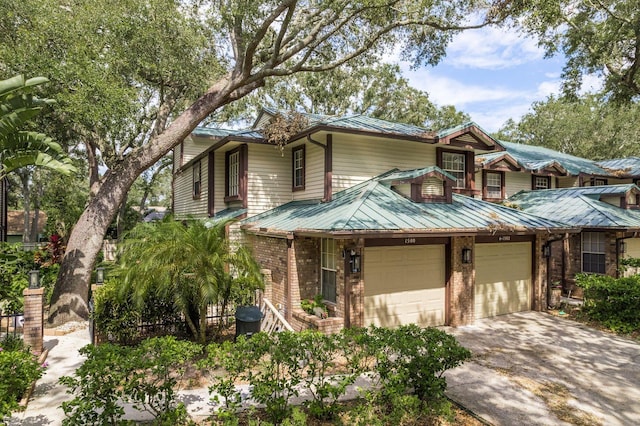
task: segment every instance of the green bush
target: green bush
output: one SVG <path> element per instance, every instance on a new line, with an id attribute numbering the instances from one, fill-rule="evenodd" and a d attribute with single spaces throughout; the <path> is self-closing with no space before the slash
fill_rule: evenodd
<path id="1" fill-rule="evenodd" d="M 396 424 L 408 418 L 423 415 L 437 415 L 447 411 L 448 405 L 444 393 L 446 386 L 444 371 L 459 365 L 470 356 L 470 352 L 458 344 L 454 337 L 434 328 L 423 329 L 412 325 L 393 329 L 371 327 L 367 329 L 345 329 L 340 334 L 326 335 L 313 331 L 297 333 L 256 334 L 250 339 L 239 338 L 237 343 L 212 344 L 208 348 L 208 356 L 200 364 L 201 368 L 214 372 L 210 392 L 218 394 L 213 398 L 219 403 L 223 399 L 225 405 L 217 415 L 220 421 L 233 421 L 241 402 L 240 394 L 234 383 L 240 380 L 247 381 L 252 388 L 252 399 L 264 405 L 271 422 L 280 423 L 293 414 L 289 399 L 297 395 L 301 384 L 311 397 L 306 404 L 309 415 L 322 420 L 334 420 L 339 408 L 337 401 L 360 374 L 368 374 L 374 385 L 363 394 L 366 402 L 352 421 L 366 425 L 374 419 L 384 419 L 380 424 Z"/>
<path id="2" fill-rule="evenodd" d="M 18 408 L 18 402 L 22 398 L 33 382 L 42 376 L 45 367 L 40 365 L 34 355 L 24 345 L 21 339 L 12 337 L 8 335 L 0 342 L 0 424 L 4 417 L 10 415 L 12 411 Z"/>
<path id="3" fill-rule="evenodd" d="M 615 332 L 626 333 L 640 330 L 640 275 L 617 279 L 609 276 L 590 274 L 581 274 L 576 277 L 576 284 L 584 290 L 584 299 L 583 312 L 591 318 L 601 323 Z"/>
<path id="4" fill-rule="evenodd" d="M 144 341 L 137 347 L 118 346 L 109 343 L 98 346 L 88 345 L 79 351 L 88 358 L 76 372 L 75 377 L 67 376 L 61 378 L 60 382 L 69 387 L 68 392 L 74 395 L 74 399 L 61 404 L 66 416 L 63 425 L 112 425 L 121 424 L 124 415 L 123 404 L 130 403 L 137 408 L 151 413 L 155 418 L 155 424 L 186 424 L 188 420 L 185 408 L 182 404 L 178 404 L 175 399 L 178 380 L 184 372 L 186 366 L 202 351 L 196 343 L 178 341 L 172 337 L 159 337 Z"/>
<path id="5" fill-rule="evenodd" d="M 182 325 L 180 314 L 171 300 L 157 296 L 153 297 L 145 297 L 142 304 L 133 302 L 132 295 L 123 293 L 120 288 L 118 278 L 109 278 L 105 284 L 97 288 L 92 294 L 94 306 L 93 318 L 96 329 L 110 341 L 122 344 L 133 344 L 141 339 L 141 330 L 139 326 L 143 319 L 147 324 Z"/>

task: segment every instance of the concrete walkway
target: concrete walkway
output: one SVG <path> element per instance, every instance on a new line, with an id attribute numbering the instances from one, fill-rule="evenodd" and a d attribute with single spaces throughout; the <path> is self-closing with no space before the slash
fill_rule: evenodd
<path id="1" fill-rule="evenodd" d="M 637 342 L 593 329 L 570 320 L 543 313 L 526 312 L 476 321 L 476 325 L 457 328 L 447 328 L 446 331 L 456 336 L 460 343 L 473 351 L 473 359 L 446 374 L 449 396 L 494 425 L 555 425 L 570 424 L 593 425 L 640 425 L 640 346 Z"/>
<path id="2" fill-rule="evenodd" d="M 90 342 L 88 327 L 62 336 L 44 336 L 44 346 L 49 352 L 46 360 L 48 367 L 42 378 L 38 380 L 30 400 L 25 411 L 16 413 L 9 419 L 8 424 L 12 426 L 61 425 L 64 418 L 64 413 L 61 408 L 61 402 L 71 399 L 70 395 L 66 393 L 66 387 L 59 384 L 57 379 L 66 375 L 73 375 L 75 371 L 84 361 L 84 357 L 80 356 L 78 350 Z"/>
<path id="3" fill-rule="evenodd" d="M 569 320 L 542 313 L 527 312 L 477 321 L 475 325 L 457 328 L 446 328 L 447 332 L 454 334 L 463 345 L 472 350 L 474 358 L 462 366 L 447 372 L 448 395 L 453 399 L 494 425 L 557 425 L 570 424 L 593 425 L 631 425 L 640 423 L 640 345 L 636 342 L 592 329 Z M 58 384 L 58 377 L 73 374 L 83 361 L 77 350 L 89 343 L 89 332 L 85 329 L 62 336 L 45 336 L 45 346 L 50 349 L 46 374 L 38 381 L 26 411 L 13 414 L 8 425 L 61 425 L 65 415 L 60 407 L 62 402 L 71 398 L 64 387 Z M 194 420 L 205 420 L 216 409 L 206 388 L 179 391 L 179 397 Z M 150 415 L 127 408 L 127 418 L 133 420 L 148 420 Z M 247 386 L 242 391 L 247 398 L 250 392 Z M 367 386 L 366 381 L 360 380 L 356 385 Z"/>

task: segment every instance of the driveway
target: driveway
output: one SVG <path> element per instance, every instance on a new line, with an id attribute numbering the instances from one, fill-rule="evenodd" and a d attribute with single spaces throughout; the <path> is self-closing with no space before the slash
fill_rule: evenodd
<path id="1" fill-rule="evenodd" d="M 583 425 L 632 425 L 640 422 L 640 343 L 593 329 L 570 320 L 539 312 L 525 312 L 476 321 L 475 325 L 445 329 L 456 336 L 460 343 L 473 352 L 473 358 L 460 367 L 447 372 L 448 395 L 494 425 L 513 425 L 517 424 L 538 425 L 574 424 Z"/>

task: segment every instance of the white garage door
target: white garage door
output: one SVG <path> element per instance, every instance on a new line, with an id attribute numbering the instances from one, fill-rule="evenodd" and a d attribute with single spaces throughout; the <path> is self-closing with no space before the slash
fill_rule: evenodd
<path id="1" fill-rule="evenodd" d="M 372 324 L 377 326 L 392 327 L 412 323 L 422 326 L 442 325 L 445 321 L 445 245 L 422 245 L 424 246 L 380 247 L 370 247 L 365 249 L 364 266 L 365 295 L 364 302 L 365 306 L 364 319 L 365 326 Z"/>
<path id="2" fill-rule="evenodd" d="M 475 245 L 475 265 L 476 269 L 475 286 L 475 319 L 529 310 L 531 305 L 532 258 L 530 241 L 520 243 L 484 243 Z"/>
<path id="3" fill-rule="evenodd" d="M 640 238 L 630 238 L 624 240 L 626 247 L 626 252 L 624 256 L 626 258 L 640 258 Z"/>

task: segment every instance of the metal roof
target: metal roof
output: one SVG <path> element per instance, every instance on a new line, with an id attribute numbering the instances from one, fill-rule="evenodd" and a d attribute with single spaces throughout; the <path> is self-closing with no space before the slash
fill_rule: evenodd
<path id="1" fill-rule="evenodd" d="M 574 156 L 543 147 L 509 142 L 498 141 L 516 161 L 528 170 L 537 170 L 552 164 L 551 163 L 555 161 L 571 175 L 577 175 L 581 173 L 606 176 L 611 174 L 608 171 L 598 166 L 594 161 Z M 487 154 L 482 156 L 486 158 Z"/>
<path id="2" fill-rule="evenodd" d="M 206 219 L 204 223 L 210 223 L 212 224 L 216 222 L 230 220 L 235 219 L 247 213 L 247 209 L 225 209 L 218 212 L 212 217 Z"/>
<path id="3" fill-rule="evenodd" d="M 411 180 L 429 173 L 435 172 L 440 174 L 454 181 L 457 179 L 454 176 L 447 172 L 436 166 L 430 166 L 428 167 L 404 171 L 394 171 L 384 175 L 379 176 L 377 180 L 388 182 L 386 181 L 390 181 Z"/>
<path id="4" fill-rule="evenodd" d="M 454 133 L 459 132 L 471 127 L 475 127 L 493 139 L 488 132 L 483 129 L 483 128 L 473 121 L 469 121 L 459 125 L 445 129 L 441 130 L 436 133 L 439 138 L 445 137 Z"/>
<path id="5" fill-rule="evenodd" d="M 242 221 L 244 226 L 255 231 L 274 232 L 302 232 L 306 231 L 325 232 L 406 231 L 420 233 L 448 233 L 458 231 L 474 232 L 521 231 L 568 229 L 565 224 L 535 216 L 531 214 L 454 193 L 452 203 L 417 203 L 392 190 L 381 181 L 388 179 L 389 173 L 334 194 L 332 201 L 324 203 L 317 201 L 294 201 Z"/>
<path id="6" fill-rule="evenodd" d="M 597 164 L 602 167 L 613 172 L 611 173 L 617 175 L 630 176 L 640 176 L 640 158 L 636 157 L 629 157 L 627 158 L 623 158 L 600 161 Z"/>
<path id="7" fill-rule="evenodd" d="M 252 129 L 242 129 L 236 130 L 216 128 L 204 127 L 197 127 L 193 130 L 192 134 L 196 136 L 207 137 L 212 137 L 221 138 L 229 137 L 231 140 L 234 137 L 238 137 L 260 139 L 264 139 L 263 135 L 259 132 Z"/>
<path id="8" fill-rule="evenodd" d="M 508 201 L 513 203 L 527 212 L 543 217 L 551 218 L 577 227 L 590 228 L 640 228 L 640 212 L 635 210 L 627 210 L 599 200 L 601 195 L 620 195 L 637 186 L 631 184 L 626 185 L 601 186 L 530 191 L 522 191 L 510 197 Z"/>

